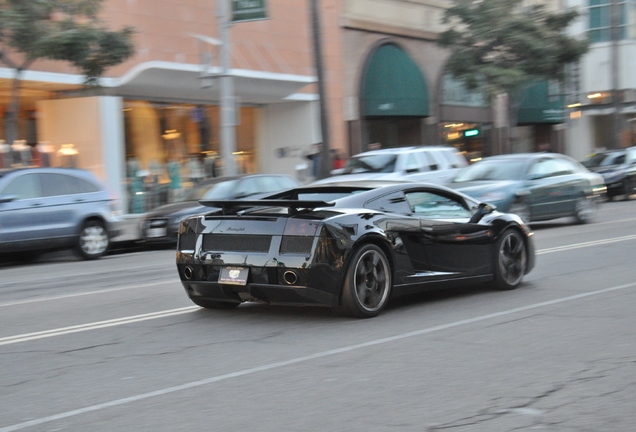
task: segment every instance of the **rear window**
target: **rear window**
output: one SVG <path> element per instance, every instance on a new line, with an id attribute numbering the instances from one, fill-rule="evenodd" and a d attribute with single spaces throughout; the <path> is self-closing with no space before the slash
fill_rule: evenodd
<path id="1" fill-rule="evenodd" d="M 397 154 L 376 154 L 374 155 L 360 155 L 351 157 L 344 169 L 344 174 L 367 173 L 387 173 L 394 172 L 397 159 Z"/>

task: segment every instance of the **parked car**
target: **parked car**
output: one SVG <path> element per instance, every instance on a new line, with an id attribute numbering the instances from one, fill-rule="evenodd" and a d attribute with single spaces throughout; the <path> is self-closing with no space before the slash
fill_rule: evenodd
<path id="1" fill-rule="evenodd" d="M 120 233 L 119 202 L 100 182 L 91 172 L 78 169 L 50 168 L 18 168 L 0 170 L 0 254 L 20 254 L 31 259 L 44 251 L 74 248 L 83 259 L 96 259 L 107 253 L 112 238 Z"/>
<path id="2" fill-rule="evenodd" d="M 181 222 L 177 250 L 177 270 L 187 295 L 196 304 L 205 308 L 230 309 L 248 301 L 281 304 L 326 306 L 343 315 L 364 318 L 378 315 L 393 296 L 461 284 L 486 282 L 501 290 L 515 289 L 535 264 L 535 251 L 530 230 L 517 215 L 502 213 L 463 194 L 435 184 L 399 182 L 359 181 L 319 185 L 307 185 L 261 199 L 248 201 L 202 200 L 202 204 L 221 210 L 185 219 Z"/>
<path id="3" fill-rule="evenodd" d="M 342 181 L 369 180 L 398 180 L 419 182 L 423 181 L 438 184 L 443 184 L 449 181 L 457 174 L 458 170 L 468 165 L 466 159 L 456 148 L 447 146 L 415 146 L 413 147 L 391 148 L 368 151 L 350 157 L 345 167 L 340 170 L 334 170 L 331 177 L 314 182 L 314 184 L 322 184 Z"/>
<path id="4" fill-rule="evenodd" d="M 141 219 L 140 224 L 141 242 L 149 242 L 171 244 L 176 244 L 179 222 L 186 217 L 210 211 L 208 207 L 201 205 L 198 200 L 204 199 L 208 200 L 215 199 L 239 199 L 254 198 L 299 186 L 300 182 L 290 175 L 271 174 L 253 174 L 245 175 L 218 177 L 203 182 L 188 191 L 180 201 L 160 206 L 150 211 Z"/>
<path id="5" fill-rule="evenodd" d="M 632 194 L 636 193 L 636 147 L 622 149 L 602 151 L 589 155 L 582 163 L 587 168 L 602 175 L 607 189 L 607 196 L 608 200 L 612 200 L 616 196 L 623 195 L 625 200 L 629 200 Z"/>
<path id="6" fill-rule="evenodd" d="M 591 172 L 577 161 L 565 155 L 554 153 L 522 153 L 487 157 L 465 168 L 448 186 L 467 194 L 480 201 L 495 205 L 500 211 L 518 214 L 525 222 L 546 220 L 569 216 L 574 216 L 579 223 L 587 223 L 592 221 L 596 215 L 599 201 L 605 192 L 605 185 L 602 176 Z"/>

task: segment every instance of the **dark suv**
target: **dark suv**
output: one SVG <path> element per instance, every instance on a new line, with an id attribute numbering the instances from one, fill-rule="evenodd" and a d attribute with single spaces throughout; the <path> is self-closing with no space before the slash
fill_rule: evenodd
<path id="1" fill-rule="evenodd" d="M 67 249 L 75 249 L 83 259 L 95 259 L 101 257 L 108 251 L 111 239 L 119 234 L 118 203 L 91 172 L 78 169 L 48 168 L 17 168 L 0 171 L 0 255 L 19 253 L 23 256 L 32 258 L 44 251 Z"/>

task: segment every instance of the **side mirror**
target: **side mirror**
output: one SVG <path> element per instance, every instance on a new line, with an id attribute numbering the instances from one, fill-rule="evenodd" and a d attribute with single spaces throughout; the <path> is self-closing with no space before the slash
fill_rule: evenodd
<path id="1" fill-rule="evenodd" d="M 478 223 L 483 217 L 484 216 L 491 213 L 496 210 L 496 206 L 486 203 L 480 203 L 469 221 L 469 223 Z"/>

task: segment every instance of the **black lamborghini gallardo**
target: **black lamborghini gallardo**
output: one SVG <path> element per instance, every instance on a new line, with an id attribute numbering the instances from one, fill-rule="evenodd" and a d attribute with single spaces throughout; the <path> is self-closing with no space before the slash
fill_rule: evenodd
<path id="1" fill-rule="evenodd" d="M 253 201 L 200 201 L 204 205 L 216 208 L 209 213 L 182 220 L 179 229 L 176 263 L 179 275 L 188 296 L 196 304 L 205 308 L 230 309 L 244 302 L 260 302 L 275 304 L 327 306 L 342 316 L 374 317 L 384 309 L 391 297 L 423 290 L 465 284 L 488 283 L 499 289 L 508 290 L 516 288 L 535 264 L 535 252 L 531 231 L 517 215 L 497 212 L 493 207 L 453 190 L 432 184 L 375 182 L 352 182 L 333 184 L 303 186 Z"/>

